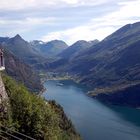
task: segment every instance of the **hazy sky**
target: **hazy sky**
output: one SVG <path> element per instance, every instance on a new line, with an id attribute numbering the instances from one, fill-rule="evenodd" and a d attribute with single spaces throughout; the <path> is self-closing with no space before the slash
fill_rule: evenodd
<path id="1" fill-rule="evenodd" d="M 12 37 L 19 33 L 20 35 L 27 40 L 41 39 L 42 40 L 47 41 L 55 39 L 60 39 L 65 41 L 69 44 L 71 44 L 78 40 L 92 40 L 97 39 L 101 40 L 108 35 L 113 32 L 117 29 L 126 24 L 135 22 L 140 21 L 140 0 L 0 0 L 0 36 L 8 36 Z"/>

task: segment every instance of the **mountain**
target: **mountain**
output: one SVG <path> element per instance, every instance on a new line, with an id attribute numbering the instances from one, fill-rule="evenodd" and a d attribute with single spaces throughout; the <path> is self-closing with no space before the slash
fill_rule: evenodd
<path id="1" fill-rule="evenodd" d="M 2 38 L 1 36 L 0 41 L 1 39 L 0 44 L 4 49 L 8 50 L 13 53 L 16 57 L 23 61 L 27 64 L 34 68 L 35 69 L 45 69 L 45 67 L 44 62 L 45 64 L 47 60 L 40 54 L 34 49 L 32 48 L 30 43 L 24 40 L 21 36 L 17 34 L 15 37 L 9 38 Z"/>
<path id="2" fill-rule="evenodd" d="M 4 50 L 4 55 L 6 72 L 2 73 L 2 80 L 0 74 L 0 85 L 3 86 L 4 81 L 5 90 L 3 87 L 3 93 L 0 93 L 0 119 L 1 129 L 9 128 L 9 132 L 11 135 L 4 133 L 4 130 L 1 134 L 1 136 L 10 139 L 13 134 L 21 139 L 25 139 L 23 135 L 19 135 L 12 130 L 16 130 L 16 131 L 37 139 L 70 139 L 81 140 L 80 135 L 76 131 L 71 121 L 67 117 L 63 110 L 63 108 L 54 101 L 47 101 L 41 97 L 32 93 L 33 92 L 38 92 L 43 89 L 40 79 L 39 74 L 33 69 L 33 65 L 40 67 L 41 71 L 45 69 L 41 67 L 43 63 L 43 66 L 47 65 L 47 61 L 37 50 L 32 47 L 30 43 L 22 39 L 20 35 L 16 35 L 15 37 L 11 38 L 0 38 L 0 44 L 1 44 L 0 48 Z M 11 78 L 7 76 L 7 74 L 15 79 L 19 83 L 17 83 Z M 27 90 L 30 89 L 30 91 Z"/>
<path id="3" fill-rule="evenodd" d="M 140 22 L 136 22 L 138 23 L 130 24 L 126 25 L 115 32 L 97 44 L 82 52 L 73 58 L 69 61 L 65 63 L 62 61 L 56 61 L 51 64 L 53 71 L 54 69 L 58 72 L 68 72 L 71 76 L 79 81 L 79 82 L 88 86 L 93 90 L 92 95 L 96 94 L 100 94 L 100 91 L 105 91 L 104 94 L 106 93 L 110 93 L 109 91 L 114 91 L 113 93 L 117 93 L 121 89 L 125 90 L 129 88 L 130 86 L 132 90 L 132 85 L 139 85 L 140 81 L 140 26 Z M 140 98 L 139 100 L 139 106 L 140 104 Z M 108 91 L 108 90 L 105 89 L 111 89 Z"/>
<path id="4" fill-rule="evenodd" d="M 88 42 L 83 40 L 79 40 L 81 41 L 78 41 L 63 51 L 59 54 L 60 57 L 64 59 L 69 59 L 74 57 L 80 53 L 82 51 L 83 51 L 88 48 L 91 47 L 91 46 L 96 44 L 100 42 L 97 40 L 92 41 Z"/>
<path id="5" fill-rule="evenodd" d="M 0 74 L 0 116 L 1 120 L 3 115 L 4 116 L 5 111 L 6 113 L 7 107 L 4 105 L 7 103 L 8 97 L 7 93 L 5 89 L 5 87 L 1 76 L 1 72 Z"/>
<path id="6" fill-rule="evenodd" d="M 0 37 L 0 43 L 2 43 L 8 41 L 9 37 Z"/>
<path id="7" fill-rule="evenodd" d="M 70 46 L 59 54 L 57 56 L 59 57 L 50 63 L 49 64 L 50 67 L 49 68 L 51 67 L 51 69 L 60 68 L 58 67 L 63 68 L 60 70 L 64 71 L 63 66 L 65 67 L 66 66 L 67 68 L 68 64 L 70 64 L 74 59 L 75 61 L 75 58 L 83 52 L 83 53 L 91 47 L 95 47 L 93 46 L 99 43 L 99 41 L 98 40 L 88 41 L 80 40 L 74 43 L 74 44 Z"/>
<path id="8" fill-rule="evenodd" d="M 129 24 L 123 27 L 105 39 L 95 46 L 90 48 L 88 51 L 81 54 L 76 58 L 74 63 L 78 64 L 76 65 L 71 69 L 77 71 L 77 67 L 82 67 L 84 61 L 86 61 L 85 65 L 86 69 L 81 70 L 80 75 L 84 78 L 81 78 L 81 82 L 88 81 L 89 79 L 89 84 L 93 84 L 97 86 L 103 85 L 106 86 L 114 84 L 120 84 L 124 82 L 130 82 L 130 79 L 134 81 L 140 79 L 139 75 L 137 75 L 139 71 L 140 61 L 139 63 L 140 57 L 140 46 L 139 48 L 140 42 L 140 23 L 137 23 L 133 24 Z M 86 78 L 85 76 L 86 73 Z"/>
<path id="9" fill-rule="evenodd" d="M 29 43 L 22 38 L 21 37 L 20 35 L 16 35 L 15 37 L 7 39 L 9 40 L 5 42 L 4 47 L 8 49 L 9 50 L 18 57 L 19 57 L 24 60 L 26 60 L 27 56 L 29 58 L 35 57 L 34 56 L 38 54 L 31 48 Z"/>
<path id="10" fill-rule="evenodd" d="M 68 48 L 68 46 L 64 41 L 58 40 L 53 40 L 49 42 L 38 41 L 36 40 L 29 43 L 33 46 L 31 47 L 34 48 L 45 57 L 50 58 L 48 57 L 53 57 L 60 53 L 67 48 Z"/>
<path id="11" fill-rule="evenodd" d="M 43 89 L 38 72 L 35 72 L 35 70 L 40 69 L 44 69 L 47 61 L 33 49 L 31 47 L 29 43 L 23 39 L 20 35 L 16 35 L 16 36 L 12 38 L 4 37 L 0 37 L 0 48 L 3 48 L 4 52 L 5 65 L 7 74 L 11 76 L 18 81 L 22 82 L 27 87 L 32 91 L 36 92 L 40 92 Z"/>
<path id="12" fill-rule="evenodd" d="M 101 41 L 100 42 L 96 40 L 88 42 L 82 40 L 75 43 L 69 47 L 62 41 L 56 40 L 45 43 L 41 41 L 34 41 L 29 43 L 23 39 L 18 35 L 12 38 L 0 38 L 0 42 L 5 48 L 7 50 L 13 53 L 13 55 L 26 65 L 30 64 L 32 68 L 48 71 L 52 71 L 63 74 L 66 73 L 70 75 L 74 79 L 83 84 L 88 86 L 91 90 L 89 94 L 94 97 L 105 100 L 109 102 L 114 102 L 120 104 L 124 101 L 123 105 L 126 104 L 133 106 L 140 106 L 139 92 L 138 88 L 140 87 L 140 29 L 140 22 L 132 24 L 128 24 L 124 26 Z M 131 97 L 135 102 L 130 102 Z M 135 94 L 131 94 L 133 90 L 134 88 Z M 122 94 L 122 90 L 124 94 Z"/>
<path id="13" fill-rule="evenodd" d="M 27 64 L 31 66 L 33 69 L 38 70 L 46 70 L 47 66 L 47 63 L 53 60 L 55 56 L 67 48 L 68 48 L 68 45 L 64 42 L 60 40 L 55 40 L 48 42 L 47 43 L 39 40 L 37 40 L 30 42 L 25 41 L 18 33 L 17 35 L 11 38 L 7 37 L 0 37 L 0 45 L 3 46 L 4 49 L 8 50 L 13 53 L 16 57 L 23 61 Z"/>
<path id="14" fill-rule="evenodd" d="M 38 56 L 38 55 L 36 51 L 32 49 L 29 43 L 23 39 L 20 35 L 19 35 L 14 36 L 16 37 L 10 38 L 1 44 L 5 47 L 3 48 L 7 48 L 5 49 L 9 50 L 16 56 L 20 59 L 25 61 L 26 62 L 30 63 L 31 62 L 35 59 L 37 58 L 34 58 Z"/>
<path id="15" fill-rule="evenodd" d="M 4 54 L 5 64 L 6 73 L 10 76 L 11 76 L 18 81 L 20 81 L 22 83 L 32 91 L 36 92 L 40 92 L 43 88 L 42 84 L 41 83 L 40 78 L 37 72 L 33 71 L 33 70 L 30 66 L 26 64 L 22 61 L 9 51 L 8 50 L 4 50 Z"/>

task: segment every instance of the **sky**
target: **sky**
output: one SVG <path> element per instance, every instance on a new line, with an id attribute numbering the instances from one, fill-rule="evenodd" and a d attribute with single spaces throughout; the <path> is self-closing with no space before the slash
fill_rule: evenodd
<path id="1" fill-rule="evenodd" d="M 39 40 L 48 41 L 56 39 L 63 40 L 70 45 L 79 40 L 85 40 L 90 41 L 96 39 L 101 40 L 115 31 L 126 24 L 132 23 L 140 21 L 140 0 L 0 0 L 0 36 L 4 37 L 5 36 L 12 37 L 16 35 L 16 34 L 20 34 L 24 39 L 29 41 L 34 40 Z"/>

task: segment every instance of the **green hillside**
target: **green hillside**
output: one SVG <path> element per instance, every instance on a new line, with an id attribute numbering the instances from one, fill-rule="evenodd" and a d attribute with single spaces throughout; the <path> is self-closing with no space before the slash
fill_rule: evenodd
<path id="1" fill-rule="evenodd" d="M 68 119 L 64 113 L 63 109 L 57 104 L 53 101 L 46 101 L 40 97 L 30 93 L 26 88 L 22 85 L 17 84 L 16 82 L 9 77 L 3 74 L 2 78 L 5 85 L 6 90 L 9 97 L 9 104 L 7 107 L 7 112 L 3 113 L 4 112 L 0 112 L 0 124 L 9 128 L 17 131 L 32 137 L 38 140 L 78 140 L 81 138 L 80 137 L 76 132 L 70 120 L 68 120 Z"/>

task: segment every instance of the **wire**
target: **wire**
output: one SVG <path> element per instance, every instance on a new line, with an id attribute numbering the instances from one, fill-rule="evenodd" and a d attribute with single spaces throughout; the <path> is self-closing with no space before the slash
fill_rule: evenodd
<path id="1" fill-rule="evenodd" d="M 8 128 L 1 125 L 0 124 L 1 127 L 7 129 L 7 130 L 15 133 L 25 137 L 32 140 L 37 140 L 33 138 L 22 133 L 18 132 L 14 130 L 12 130 Z"/>
<path id="2" fill-rule="evenodd" d="M 22 139 L 15 136 L 9 133 L 2 130 L 0 130 L 1 132 L 10 136 L 18 140 L 22 140 Z"/>
<path id="3" fill-rule="evenodd" d="M 7 138 L 1 135 L 0 134 L 0 138 L 4 139 L 5 140 L 9 140 Z"/>

